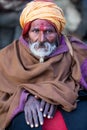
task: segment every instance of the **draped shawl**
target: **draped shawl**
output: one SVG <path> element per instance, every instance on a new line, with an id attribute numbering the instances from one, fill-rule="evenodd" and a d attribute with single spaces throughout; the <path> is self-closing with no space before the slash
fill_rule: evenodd
<path id="1" fill-rule="evenodd" d="M 83 74 L 82 76 L 81 67 L 82 63 L 86 60 L 87 56 L 87 46 L 83 44 L 79 41 L 73 40 L 70 45 L 71 45 L 73 51 L 73 55 L 72 57 L 70 53 L 67 45 L 65 41 L 61 41 L 61 43 L 57 49 L 51 56 L 46 59 L 44 63 L 39 63 L 38 59 L 33 56 L 30 52 L 28 48 L 18 40 L 17 40 L 5 48 L 0 51 L 0 128 L 4 128 L 10 123 L 12 116 L 13 113 L 18 106 L 20 101 L 20 97 L 23 90 L 27 90 L 27 92 L 31 93 L 38 96 L 39 97 L 52 104 L 58 105 L 63 109 L 67 111 L 70 111 L 76 108 L 77 104 L 76 100 L 78 96 L 78 92 L 80 88 L 80 84 Z M 63 42 L 65 43 L 63 45 L 62 42 Z"/>

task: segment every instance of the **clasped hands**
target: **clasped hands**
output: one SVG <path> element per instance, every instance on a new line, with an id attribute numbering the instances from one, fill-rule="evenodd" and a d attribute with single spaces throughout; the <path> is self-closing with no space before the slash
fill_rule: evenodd
<path id="1" fill-rule="evenodd" d="M 26 123 L 29 125 L 30 125 L 31 128 L 36 127 L 40 126 L 38 125 L 43 125 L 44 119 L 44 117 L 50 118 L 54 118 L 53 117 L 57 109 L 57 106 L 50 104 L 41 99 L 34 98 L 36 97 L 32 95 L 31 94 L 25 104 L 24 110 Z"/>

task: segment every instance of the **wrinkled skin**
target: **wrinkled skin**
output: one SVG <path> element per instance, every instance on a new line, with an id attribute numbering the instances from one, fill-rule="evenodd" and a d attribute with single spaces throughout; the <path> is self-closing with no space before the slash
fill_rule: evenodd
<path id="1" fill-rule="evenodd" d="M 26 103 L 25 104 L 24 110 L 25 114 L 25 119 L 27 124 L 31 126 L 31 128 L 36 127 L 40 126 L 38 125 L 43 125 L 44 121 L 44 117 L 50 118 L 54 118 L 53 117 L 56 111 L 57 107 L 57 106 L 50 104 L 41 99 L 41 100 L 34 97 L 36 96 L 30 95 Z"/>

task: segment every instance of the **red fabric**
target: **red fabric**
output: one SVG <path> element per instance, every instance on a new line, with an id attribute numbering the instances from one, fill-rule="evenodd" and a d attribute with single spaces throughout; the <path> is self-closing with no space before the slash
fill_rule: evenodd
<path id="1" fill-rule="evenodd" d="M 44 124 L 42 128 L 42 130 L 68 130 L 65 123 L 62 115 L 60 111 L 58 111 L 55 115 L 53 119 L 49 119 L 45 118 Z"/>
<path id="2" fill-rule="evenodd" d="M 27 35 L 30 28 L 31 22 L 30 22 L 26 24 L 22 32 L 22 36 L 25 38 Z"/>

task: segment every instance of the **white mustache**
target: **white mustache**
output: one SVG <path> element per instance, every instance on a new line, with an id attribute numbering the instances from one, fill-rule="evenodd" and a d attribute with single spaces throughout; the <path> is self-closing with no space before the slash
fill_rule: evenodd
<path id="1" fill-rule="evenodd" d="M 36 56 L 43 57 L 48 56 L 54 51 L 56 47 L 56 43 L 51 43 L 47 42 L 40 44 L 42 43 L 37 42 L 30 44 L 29 42 L 29 47 L 33 55 L 34 54 Z"/>

